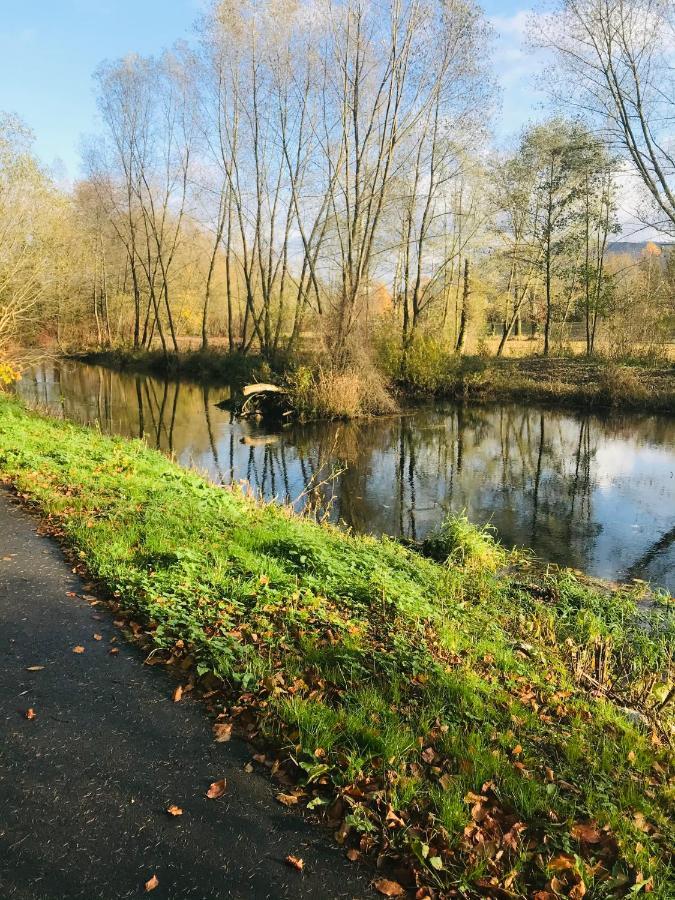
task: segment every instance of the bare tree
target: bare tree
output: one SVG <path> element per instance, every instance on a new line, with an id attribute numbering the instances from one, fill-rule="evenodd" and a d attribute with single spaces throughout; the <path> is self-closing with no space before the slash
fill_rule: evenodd
<path id="1" fill-rule="evenodd" d="M 564 89 L 553 91 L 561 101 L 590 116 L 612 145 L 621 150 L 643 183 L 651 199 L 657 215 L 649 217 L 649 224 L 671 234 L 675 231 L 675 150 L 673 146 L 672 125 L 675 115 L 675 68 L 673 64 L 675 40 L 675 7 L 671 0 L 559 0 L 553 13 L 537 25 L 536 41 L 556 51 L 561 68 L 568 76 Z"/>

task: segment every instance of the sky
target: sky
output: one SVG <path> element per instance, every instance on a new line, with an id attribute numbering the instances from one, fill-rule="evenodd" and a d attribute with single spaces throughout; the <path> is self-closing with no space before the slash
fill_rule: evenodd
<path id="1" fill-rule="evenodd" d="M 102 60 L 117 58 L 131 52 L 154 54 L 181 38 L 187 38 L 206 0 L 33 0 L 0 0 L 0 111 L 17 113 L 33 129 L 36 138 L 35 149 L 45 164 L 56 169 L 54 174 L 67 181 L 79 176 L 79 148 L 82 135 L 97 132 L 92 74 Z M 504 142 L 530 119 L 538 117 L 542 98 L 530 83 L 540 61 L 522 44 L 530 5 L 527 0 L 484 0 L 482 6 L 495 27 L 494 69 L 502 88 L 502 112 L 496 124 L 497 137 Z"/>

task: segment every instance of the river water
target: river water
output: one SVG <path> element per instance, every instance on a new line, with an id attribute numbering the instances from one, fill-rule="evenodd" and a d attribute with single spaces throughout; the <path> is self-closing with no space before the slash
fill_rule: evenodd
<path id="1" fill-rule="evenodd" d="M 229 388 L 117 372 L 72 361 L 56 361 L 34 366 L 17 385 L 17 393 L 28 402 L 84 424 L 98 424 L 102 430 L 145 439 L 150 445 L 174 454 L 179 463 L 204 471 L 216 483 L 246 482 L 263 497 L 293 503 L 298 509 L 310 503 L 318 514 L 362 532 L 421 539 L 449 512 L 464 512 L 476 524 L 492 523 L 504 545 L 530 547 L 540 559 L 613 580 L 640 578 L 675 592 L 675 418 L 662 415 L 610 412 L 600 414 L 546 409 L 527 404 L 462 405 L 445 401 L 390 418 L 346 423 L 316 423 L 277 430 L 234 419 L 215 404 L 229 396 Z"/>

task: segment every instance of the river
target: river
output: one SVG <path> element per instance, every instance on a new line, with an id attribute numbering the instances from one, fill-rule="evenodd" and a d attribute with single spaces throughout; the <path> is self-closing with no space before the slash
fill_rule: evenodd
<path id="1" fill-rule="evenodd" d="M 322 422 L 276 430 L 234 418 L 215 404 L 229 396 L 229 388 L 120 372 L 71 361 L 54 361 L 33 366 L 17 385 L 17 393 L 30 405 L 128 437 L 143 437 L 150 445 L 172 453 L 180 464 L 204 471 L 215 483 L 247 482 L 257 494 L 301 507 L 311 504 L 317 516 L 344 523 L 356 531 L 420 540 L 450 512 L 464 512 L 476 524 L 491 523 L 504 545 L 530 547 L 540 559 L 613 580 L 640 578 L 675 592 L 675 417 L 610 411 L 599 414 L 546 409 L 527 404 L 464 405 L 448 402 L 432 404 L 392 418 L 341 423 Z"/>

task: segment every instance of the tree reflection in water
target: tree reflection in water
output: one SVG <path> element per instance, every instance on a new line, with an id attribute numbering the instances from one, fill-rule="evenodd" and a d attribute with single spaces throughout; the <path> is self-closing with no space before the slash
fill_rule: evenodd
<path id="1" fill-rule="evenodd" d="M 505 544 L 531 547 L 540 558 L 609 578 L 642 577 L 673 589 L 675 582 L 675 420 L 666 416 L 611 413 L 601 415 L 544 410 L 515 403 L 473 407 L 443 402 L 406 415 L 376 420 L 294 426 L 278 431 L 237 420 L 214 404 L 230 396 L 228 388 L 123 373 L 72 362 L 42 363 L 24 377 L 16 390 L 29 402 L 76 421 L 99 425 L 103 431 L 143 438 L 154 447 L 173 454 L 180 463 L 203 471 L 218 484 L 246 481 L 257 495 L 297 505 L 361 531 L 420 540 L 449 512 L 465 511 L 474 523 L 492 522 Z"/>

